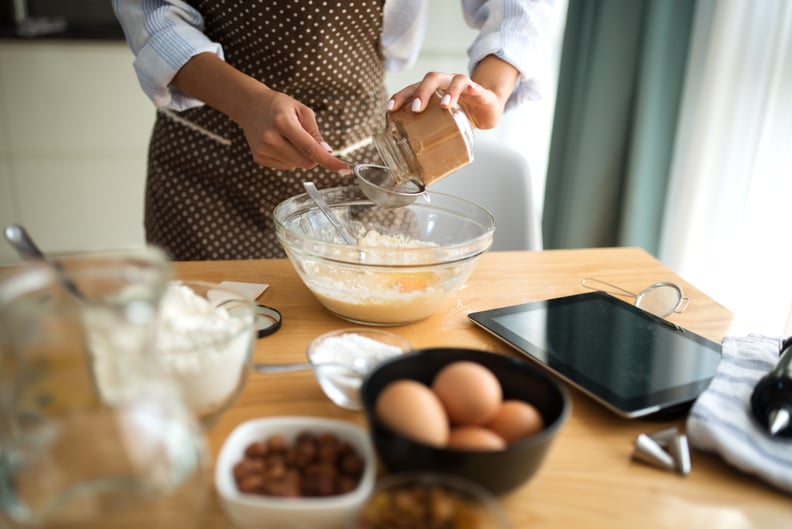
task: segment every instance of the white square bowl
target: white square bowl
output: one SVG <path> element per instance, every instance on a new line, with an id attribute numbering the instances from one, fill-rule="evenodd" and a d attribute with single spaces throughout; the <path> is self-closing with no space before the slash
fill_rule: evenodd
<path id="1" fill-rule="evenodd" d="M 233 430 L 222 446 L 215 465 L 215 485 L 226 513 L 235 524 L 241 527 L 252 527 L 266 529 L 337 529 L 347 527 L 368 498 L 373 488 L 376 474 L 376 458 L 370 438 L 363 429 L 349 422 L 318 417 L 302 416 L 280 416 L 250 420 L 240 424 Z M 246 448 L 251 442 L 263 440 L 274 434 L 281 434 L 288 444 L 293 443 L 299 434 L 304 431 L 315 433 L 332 433 L 355 448 L 366 464 L 358 487 L 349 493 L 324 497 L 287 498 L 244 493 L 239 491 L 233 476 L 233 468 L 243 457 Z"/>

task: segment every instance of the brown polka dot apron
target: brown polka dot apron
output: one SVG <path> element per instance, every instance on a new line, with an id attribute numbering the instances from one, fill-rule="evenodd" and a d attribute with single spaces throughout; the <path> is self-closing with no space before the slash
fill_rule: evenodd
<path id="1" fill-rule="evenodd" d="M 361 143 L 365 145 L 346 156 L 359 164 L 379 161 L 375 148 L 366 142 L 384 121 L 385 88 L 383 58 L 380 43 L 384 0 L 356 0 L 340 2 L 325 0 L 268 0 L 261 2 L 238 0 L 198 0 L 191 2 L 205 17 L 207 36 L 223 45 L 226 62 L 275 90 L 284 92 L 314 110 L 322 137 L 338 151 Z M 344 176 L 321 169 L 284 171 L 258 166 L 253 159 L 241 128 L 223 114 L 206 106 L 179 112 L 158 113 L 150 144 L 146 199 L 145 224 L 147 241 L 165 249 L 174 260 L 209 260 L 284 257 L 284 253 L 276 237 L 271 211 L 283 200 L 303 192 L 302 181 L 313 180 L 319 188 L 354 184 L 353 175 Z"/>

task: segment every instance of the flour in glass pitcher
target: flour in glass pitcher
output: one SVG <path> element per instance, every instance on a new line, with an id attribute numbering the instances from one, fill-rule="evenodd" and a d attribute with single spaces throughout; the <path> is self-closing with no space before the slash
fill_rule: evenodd
<path id="1" fill-rule="evenodd" d="M 199 416 L 211 410 L 231 395 L 236 390 L 252 339 L 243 329 L 249 322 L 232 316 L 222 307 L 213 306 L 208 300 L 194 293 L 188 286 L 173 282 L 169 286 L 161 301 L 159 317 L 156 326 L 155 356 L 160 368 L 179 387 L 186 406 Z M 148 381 L 144 375 L 134 376 L 140 371 L 131 369 L 119 369 L 118 357 L 131 354 L 124 344 L 134 343 L 134 329 L 119 329 L 110 321 L 92 319 L 88 334 L 94 362 L 96 382 L 104 401 L 110 403 L 121 402 L 131 394 L 145 391 Z"/>

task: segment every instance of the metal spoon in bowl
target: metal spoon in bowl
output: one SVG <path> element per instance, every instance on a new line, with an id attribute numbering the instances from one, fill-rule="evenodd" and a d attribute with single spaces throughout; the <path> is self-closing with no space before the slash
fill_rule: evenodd
<path id="1" fill-rule="evenodd" d="M 356 241 L 341 223 L 338 218 L 332 211 L 318 190 L 313 182 L 303 182 L 303 185 L 307 193 L 334 228 L 345 243 L 352 246 L 357 245 Z"/>
<path id="2" fill-rule="evenodd" d="M 339 363 L 335 362 L 309 363 L 264 364 L 258 362 L 252 366 L 254 370 L 261 373 L 270 374 L 290 372 L 313 369 L 313 370 L 326 368 L 330 367 L 348 371 L 353 374 L 361 377 L 365 376 L 372 367 L 376 364 L 378 360 L 371 358 L 356 358 L 352 364 Z"/>

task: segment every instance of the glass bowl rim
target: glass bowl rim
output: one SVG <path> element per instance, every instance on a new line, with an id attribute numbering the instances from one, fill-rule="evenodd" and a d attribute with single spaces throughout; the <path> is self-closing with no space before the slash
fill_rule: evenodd
<path id="1" fill-rule="evenodd" d="M 272 218 L 276 228 L 276 236 L 288 255 L 295 253 L 305 256 L 339 264 L 391 269 L 418 269 L 467 261 L 481 255 L 491 248 L 496 224 L 495 219 L 491 212 L 484 207 L 471 201 L 446 193 L 426 191 L 430 200 L 422 203 L 417 201 L 407 207 L 435 207 L 441 205 L 432 199 L 472 209 L 482 215 L 486 220 L 481 234 L 459 243 L 449 245 L 413 248 L 354 247 L 338 242 L 321 240 L 287 226 L 285 220 L 316 208 L 307 193 L 295 195 L 278 204 L 273 211 Z M 336 194 L 342 199 L 343 204 L 378 207 L 363 192 L 358 186 L 351 185 L 319 189 L 324 196 Z M 386 257 L 394 253 L 413 257 L 396 264 Z M 339 204 L 329 199 L 328 204 L 332 207 Z M 366 259 L 372 256 L 376 259 Z"/>

